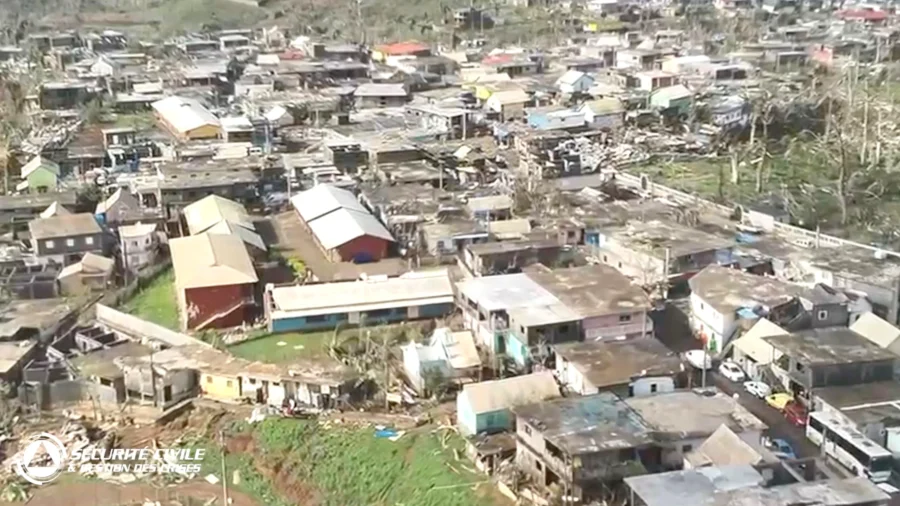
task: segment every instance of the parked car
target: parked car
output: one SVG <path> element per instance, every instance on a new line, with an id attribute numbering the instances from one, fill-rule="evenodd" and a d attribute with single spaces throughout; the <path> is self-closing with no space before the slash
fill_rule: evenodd
<path id="1" fill-rule="evenodd" d="M 728 360 L 721 362 L 718 370 L 720 374 L 731 381 L 736 383 L 740 383 L 746 379 L 746 375 L 742 370 L 735 362 Z"/>
<path id="2" fill-rule="evenodd" d="M 707 370 L 712 368 L 712 360 L 708 353 L 703 350 L 691 350 L 684 353 L 684 358 L 689 364 L 695 368 L 703 370 L 703 369 Z"/>
<path id="3" fill-rule="evenodd" d="M 776 393 L 770 395 L 765 398 L 766 403 L 770 406 L 780 411 L 783 411 L 788 403 L 794 400 L 793 396 L 789 394 L 785 393 Z"/>
<path id="4" fill-rule="evenodd" d="M 808 413 L 804 405 L 795 400 L 790 400 L 785 406 L 783 412 L 784 415 L 790 423 L 798 427 L 805 427 L 807 423 Z"/>
<path id="5" fill-rule="evenodd" d="M 774 455 L 780 459 L 793 460 L 797 458 L 795 451 L 787 441 L 782 439 L 768 439 L 767 445 Z"/>
<path id="6" fill-rule="evenodd" d="M 762 382 L 756 381 L 748 381 L 743 383 L 743 386 L 746 391 L 755 397 L 763 399 L 771 394 L 771 388 L 766 384 Z"/>

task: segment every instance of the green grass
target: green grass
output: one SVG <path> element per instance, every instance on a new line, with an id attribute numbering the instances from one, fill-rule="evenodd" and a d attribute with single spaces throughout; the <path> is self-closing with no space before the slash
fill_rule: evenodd
<path id="1" fill-rule="evenodd" d="M 437 436 L 424 429 L 409 432 L 395 442 L 374 438 L 374 428 L 323 428 L 315 421 L 268 418 L 255 428 L 256 441 L 268 460 L 280 462 L 282 466 L 289 466 L 293 475 L 314 488 L 322 506 L 367 505 L 464 506 L 487 506 L 492 503 L 486 497 L 492 485 L 483 483 L 480 490 L 473 490 L 475 483 L 485 481 L 485 477 L 463 469 L 469 462 L 456 462 L 449 450 L 443 448 Z M 461 449 L 463 442 L 457 435 L 449 441 L 454 448 Z"/>
<path id="2" fill-rule="evenodd" d="M 125 303 L 121 309 L 127 313 L 174 330 L 180 329 L 180 323 L 178 306 L 174 283 L 174 272 L 170 269 L 156 277 L 152 282 L 141 290 L 130 300 Z"/>
<path id="3" fill-rule="evenodd" d="M 287 363 L 299 358 L 322 358 L 327 356 L 327 349 L 331 342 L 333 331 L 321 331 L 323 332 L 269 334 L 246 341 L 229 347 L 229 351 L 233 354 L 244 359 L 272 363 Z M 278 342 L 284 342 L 284 345 L 279 345 Z"/>

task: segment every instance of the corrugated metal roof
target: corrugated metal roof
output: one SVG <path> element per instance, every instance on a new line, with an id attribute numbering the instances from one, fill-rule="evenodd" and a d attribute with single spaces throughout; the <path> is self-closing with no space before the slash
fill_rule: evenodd
<path id="1" fill-rule="evenodd" d="M 367 212 L 359 212 L 346 209 L 339 209 L 309 222 L 308 224 L 312 232 L 326 250 L 334 249 L 355 239 L 366 235 L 380 238 L 390 242 L 394 240 L 390 232 L 373 216 Z"/>
<path id="2" fill-rule="evenodd" d="M 492 412 L 510 408 L 519 405 L 523 405 L 547 400 L 560 397 L 560 391 L 552 372 L 548 371 L 539 372 L 516 377 L 465 385 L 463 391 L 466 395 L 473 412 L 477 414 Z"/>
<path id="3" fill-rule="evenodd" d="M 206 232 L 210 234 L 229 235 L 235 235 L 241 238 L 245 244 L 252 246 L 263 251 L 267 250 L 265 243 L 259 234 L 244 227 L 227 220 L 223 220 L 207 230 Z"/>
<path id="4" fill-rule="evenodd" d="M 42 167 L 57 175 L 57 177 L 60 173 L 60 168 L 58 164 L 51 160 L 38 155 L 33 158 L 21 168 L 20 174 L 22 178 L 26 178 L 33 172 Z"/>
<path id="5" fill-rule="evenodd" d="M 308 222 L 341 208 L 366 213 L 365 209 L 351 192 L 326 184 L 320 184 L 298 194 L 291 198 L 291 203 L 304 221 Z"/>
<path id="6" fill-rule="evenodd" d="M 62 215 L 58 214 L 55 216 L 33 220 L 29 224 L 30 235 L 34 239 L 45 239 L 63 237 L 69 237 L 77 235 L 87 235 L 101 233 L 101 228 L 92 213 L 81 213 L 79 214 L 68 214 Z"/>
<path id="7" fill-rule="evenodd" d="M 749 357 L 755 362 L 760 365 L 768 364 L 781 357 L 783 354 L 767 342 L 762 338 L 773 336 L 784 335 L 788 334 L 788 332 L 767 319 L 760 319 L 749 331 L 733 343 L 733 347 Z"/>
<path id="8" fill-rule="evenodd" d="M 243 205 L 216 195 L 210 195 L 185 207 L 184 213 L 190 234 L 195 235 L 205 232 L 222 221 L 226 221 L 252 231 L 255 229 L 253 222 Z"/>
<path id="9" fill-rule="evenodd" d="M 152 107 L 165 121 L 180 133 L 185 133 L 203 126 L 209 125 L 219 127 L 220 123 L 219 119 L 205 107 L 196 100 L 189 98 L 171 96 L 153 103 Z"/>
<path id="10" fill-rule="evenodd" d="M 862 316 L 848 328 L 852 330 L 878 346 L 885 349 L 893 348 L 895 343 L 900 337 L 900 330 L 870 311 Z"/>
<path id="11" fill-rule="evenodd" d="M 424 301 L 431 301 L 438 299 L 452 302 L 453 294 L 453 286 L 446 270 L 440 270 L 412 273 L 395 278 L 362 280 L 353 282 L 328 283 L 311 285 L 275 287 L 272 291 L 272 299 L 277 311 L 289 312 L 292 317 L 297 312 L 308 312 L 308 314 L 327 314 L 345 311 L 360 311 L 363 306 L 377 306 L 395 307 L 399 305 L 419 305 Z"/>
<path id="12" fill-rule="evenodd" d="M 176 278 L 176 286 L 181 289 L 256 283 L 258 279 L 251 259 L 242 240 L 236 235 L 204 234 L 174 239 L 169 242 L 172 260 Z"/>

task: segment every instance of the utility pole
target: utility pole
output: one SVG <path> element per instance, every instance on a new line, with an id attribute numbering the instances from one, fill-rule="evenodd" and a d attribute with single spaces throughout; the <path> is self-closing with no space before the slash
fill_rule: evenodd
<path id="1" fill-rule="evenodd" d="M 223 497 L 223 505 L 226 506 L 229 504 L 228 488 L 227 483 L 228 481 L 227 476 L 226 461 L 227 451 L 224 442 L 224 430 L 220 430 L 219 433 L 220 443 L 222 456 L 221 461 L 222 475 Z"/>
<path id="2" fill-rule="evenodd" d="M 382 361 L 384 365 L 384 378 L 385 400 L 385 410 L 389 411 L 389 399 L 388 395 L 390 380 L 390 368 L 388 360 L 388 340 L 385 332 L 382 335 L 383 340 L 382 345 Z"/>
<path id="3" fill-rule="evenodd" d="M 708 338 L 703 344 L 703 361 L 701 369 L 701 388 L 704 389 L 706 388 L 707 380 L 707 364 L 709 360 L 708 355 Z"/>

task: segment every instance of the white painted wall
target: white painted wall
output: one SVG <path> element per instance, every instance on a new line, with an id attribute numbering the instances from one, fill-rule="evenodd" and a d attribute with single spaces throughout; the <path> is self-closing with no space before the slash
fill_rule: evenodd
<path id="1" fill-rule="evenodd" d="M 709 337 L 711 341 L 715 341 L 715 350 L 720 351 L 723 347 L 731 338 L 734 334 L 737 328 L 737 317 L 735 313 L 727 314 L 721 313 L 698 295 L 693 292 L 690 297 L 691 317 L 691 325 L 695 332 L 700 333 L 704 333 Z"/>

